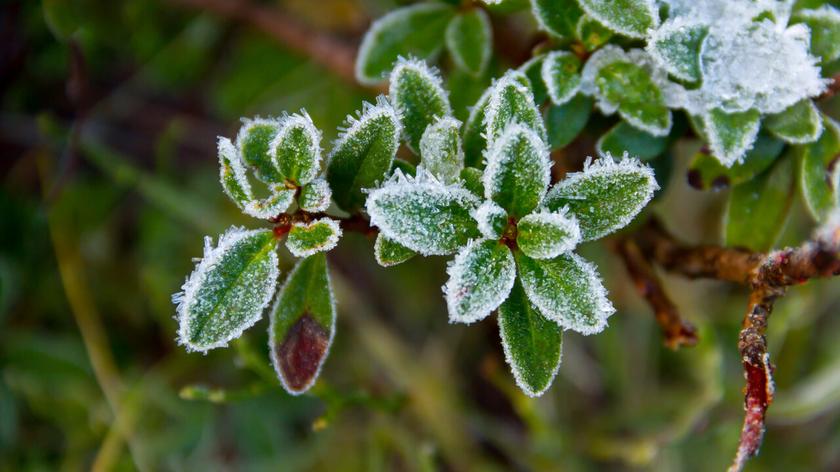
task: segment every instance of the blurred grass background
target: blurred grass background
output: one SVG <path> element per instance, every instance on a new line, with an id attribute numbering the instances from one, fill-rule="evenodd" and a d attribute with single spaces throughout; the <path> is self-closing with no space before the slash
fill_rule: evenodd
<path id="1" fill-rule="evenodd" d="M 603 335 L 566 335 L 563 364 L 555 384 L 542 399 L 529 399 L 518 391 L 504 361 L 494 318 L 468 327 L 448 324 L 440 289 L 445 277 L 443 258 L 417 259 L 388 270 L 373 262 L 371 240 L 349 233 L 330 257 L 340 306 L 336 341 L 317 386 L 307 396 L 291 397 L 282 390 L 267 360 L 266 319 L 227 349 L 191 355 L 175 344 L 174 308 L 170 301 L 201 252 L 203 235 L 215 236 L 232 224 L 256 226 L 223 197 L 217 178 L 216 135 L 233 136 L 240 116 L 269 115 L 306 108 L 329 140 L 344 117 L 375 96 L 266 34 L 252 23 L 202 11 L 194 2 L 139 0 L 5 1 L 0 7 L 0 139 L 2 179 L 0 198 L 0 470 L 722 470 L 733 456 L 742 420 L 742 374 L 736 344 L 746 293 L 727 284 L 665 277 L 666 286 L 685 316 L 700 328 L 700 344 L 676 352 L 665 349 L 648 307 L 636 295 L 608 241 L 585 246 L 582 253 L 598 263 L 618 310 Z M 769 430 L 761 453 L 748 470 L 840 470 L 840 281 L 815 281 L 791 290 L 770 319 L 769 345 L 777 370 L 777 401 L 769 410 Z M 717 242 L 725 193 L 701 193 L 686 187 L 682 170 L 699 143 L 681 142 L 671 157 L 672 180 L 652 208 L 688 242 Z M 387 0 L 285 0 L 259 3 L 271 12 L 331 35 L 353 49 L 370 21 L 396 6 Z M 473 80 L 455 75 L 448 79 L 460 116 L 490 79 Z M 797 201 L 782 242 L 797 245 L 813 227 Z M 575 147 L 559 156 L 572 168 L 582 160 Z M 588 142 L 608 125 L 596 121 Z M 503 26 L 530 28 L 521 17 Z M 292 257 L 281 254 L 283 269 L 291 268 Z M 837 117 L 837 98 L 826 107 Z"/>

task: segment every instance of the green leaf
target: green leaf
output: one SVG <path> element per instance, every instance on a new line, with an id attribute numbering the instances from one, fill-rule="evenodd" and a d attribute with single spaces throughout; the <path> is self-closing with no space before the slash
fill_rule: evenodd
<path id="1" fill-rule="evenodd" d="M 303 210 L 308 212 L 315 213 L 326 211 L 330 204 L 332 193 L 328 183 L 322 178 L 318 178 L 303 186 L 300 193 L 298 200 L 299 207 Z"/>
<path id="2" fill-rule="evenodd" d="M 472 167 L 483 167 L 483 153 L 487 145 L 485 134 L 485 111 L 494 87 L 489 87 L 481 96 L 471 110 L 467 120 L 464 125 L 463 141 L 463 145 L 465 153 L 465 165 Z"/>
<path id="3" fill-rule="evenodd" d="M 211 238 L 205 238 L 204 256 L 182 287 L 182 292 L 174 295 L 173 300 L 177 305 L 177 316 L 179 324 L 178 342 L 186 346 L 188 350 L 205 352 L 213 348 L 226 346 L 228 342 L 240 336 L 242 332 L 259 320 L 264 309 L 269 303 L 274 293 L 279 272 L 275 238 L 270 230 L 245 231 L 239 228 L 231 228 L 219 238 L 217 246 L 213 248 Z"/>
<path id="4" fill-rule="evenodd" d="M 246 176 L 244 167 L 239 157 L 237 150 L 230 140 L 226 138 L 220 137 L 218 141 L 218 153 L 220 168 L 220 180 L 222 184 L 224 192 L 240 209 L 244 209 L 253 198 L 252 190 Z"/>
<path id="5" fill-rule="evenodd" d="M 753 109 L 743 112 L 728 113 L 718 109 L 708 111 L 703 117 L 704 127 L 712 153 L 724 166 L 729 167 L 743 159 L 747 152 L 752 148 L 757 136 L 760 126 L 760 115 L 758 111 Z"/>
<path id="6" fill-rule="evenodd" d="M 474 76 L 480 76 L 485 70 L 489 62 L 492 51 L 492 31 L 489 18 L 481 8 L 473 8 L 455 16 L 448 25 L 445 38 L 447 47 L 456 66 Z"/>
<path id="7" fill-rule="evenodd" d="M 604 156 L 608 154 L 615 155 L 621 155 L 625 152 L 638 158 L 643 161 L 648 161 L 658 156 L 664 152 L 667 146 L 667 137 L 659 137 L 653 136 L 630 125 L 623 121 L 621 121 L 599 138 L 596 144 L 596 150 L 600 156 Z"/>
<path id="8" fill-rule="evenodd" d="M 642 164 L 638 160 L 626 158 L 617 163 L 611 158 L 600 158 L 593 165 L 588 162 L 582 172 L 568 174 L 564 180 L 556 184 L 546 196 L 544 206 L 553 211 L 558 211 L 566 206 L 577 219 L 583 241 L 598 239 L 627 225 L 649 202 L 658 186 L 651 168 Z"/>
<path id="9" fill-rule="evenodd" d="M 401 129 L 397 113 L 385 99 L 380 97 L 375 106 L 365 103 L 361 117 L 357 119 L 348 116 L 346 129 L 336 141 L 330 154 L 327 172 L 327 179 L 334 193 L 333 198 L 340 207 L 346 211 L 351 212 L 361 207 L 365 199 L 361 189 L 371 188 L 385 177 L 390 169 L 399 145 Z"/>
<path id="10" fill-rule="evenodd" d="M 374 249 L 375 260 L 383 267 L 389 267 L 397 265 L 406 261 L 414 257 L 416 252 L 379 233 L 375 242 Z"/>
<path id="11" fill-rule="evenodd" d="M 516 253 L 516 260 L 523 287 L 530 301 L 543 316 L 555 322 L 565 329 L 570 329 L 585 335 L 598 333 L 606 327 L 608 318 L 615 310 L 606 295 L 606 291 L 598 274 L 595 266 L 573 253 L 565 254 L 553 259 L 543 260 L 532 259 L 522 253 Z"/>
<path id="12" fill-rule="evenodd" d="M 811 100 L 805 99 L 779 113 L 768 116 L 764 122 L 767 129 L 774 135 L 786 142 L 794 144 L 804 144 L 816 141 L 823 132 L 823 126 L 819 111 Z"/>
<path id="13" fill-rule="evenodd" d="M 616 61 L 601 67 L 596 74 L 595 83 L 600 93 L 607 102 L 616 104 L 619 114 L 631 125 L 656 136 L 664 136 L 668 134 L 672 123 L 672 117 L 659 87 L 654 81 L 649 71 L 640 65 L 622 61 Z"/>
<path id="14" fill-rule="evenodd" d="M 755 178 L 734 187 L 730 193 L 724 220 L 724 245 L 743 247 L 756 251 L 766 252 L 774 246 L 785 225 L 795 190 L 794 167 L 792 158 L 785 157 L 779 160 L 771 170 Z"/>
<path id="15" fill-rule="evenodd" d="M 327 357 L 334 336 L 336 312 L 334 296 L 325 255 L 321 253 L 300 260 L 292 271 L 281 289 L 270 315 L 269 338 L 270 354 L 273 365 L 283 386 L 289 394 L 298 395 L 306 391 L 314 384 Z"/>
<path id="16" fill-rule="evenodd" d="M 516 267 L 510 249 L 498 241 L 487 240 L 479 242 L 472 241 L 459 252 L 447 268 L 449 279 L 443 289 L 447 303 L 450 322 L 471 323 L 478 321 L 488 316 L 507 298 L 516 278 Z"/>
<path id="17" fill-rule="evenodd" d="M 531 397 L 541 396 L 551 385 L 559 369 L 562 352 L 562 330 L 560 326 L 540 315 L 528 300 L 521 283 L 517 279 L 507 300 L 499 307 L 498 314 L 499 329 L 506 360 L 510 366 L 517 384 L 521 390 Z"/>
<path id="18" fill-rule="evenodd" d="M 542 140 L 546 140 L 546 130 L 539 110 L 534 101 L 527 77 L 519 71 L 510 70 L 494 84 L 485 110 L 484 123 L 488 144 L 492 145 L 495 139 L 501 135 L 509 123 L 518 123 L 526 126 L 533 130 Z"/>
<path id="19" fill-rule="evenodd" d="M 395 158 L 392 167 L 391 173 L 396 172 L 396 170 L 400 170 L 402 172 L 406 175 L 410 175 L 412 176 L 416 175 L 416 166 L 413 164 L 405 160 L 399 158 Z"/>
<path id="20" fill-rule="evenodd" d="M 278 184 L 272 184 L 269 188 L 271 195 L 263 200 L 252 199 L 243 209 L 243 213 L 256 218 L 265 219 L 270 219 L 274 218 L 288 210 L 294 200 L 295 193 L 295 189 L 286 187 Z"/>
<path id="21" fill-rule="evenodd" d="M 581 7 L 586 13 L 614 32 L 633 38 L 645 38 L 648 30 L 658 25 L 658 13 L 652 0 L 578 0 Z"/>
<path id="22" fill-rule="evenodd" d="M 718 190 L 747 181 L 766 170 L 778 158 L 784 148 L 785 143 L 760 132 L 752 149 L 748 152 L 743 160 L 728 167 L 723 166 L 716 158 L 705 152 L 700 152 L 695 155 L 689 165 L 688 178 L 688 183 L 695 188 L 702 190 L 710 189 Z"/>
<path id="23" fill-rule="evenodd" d="M 593 102 L 591 98 L 581 94 L 579 94 L 563 105 L 559 106 L 553 105 L 548 108 L 545 118 L 549 140 L 552 149 L 560 149 L 566 146 L 577 137 L 586 125 L 589 119 L 592 110 Z"/>
<path id="24" fill-rule="evenodd" d="M 487 166 L 485 170 L 483 180 L 486 198 L 494 201 L 512 216 L 520 217 L 528 214 L 540 204 L 550 182 L 550 168 L 551 164 L 547 147 L 540 137 L 529 128 L 517 123 L 508 124 L 504 132 L 494 143 L 487 156 Z"/>
<path id="25" fill-rule="evenodd" d="M 579 89 L 581 80 L 579 72 L 581 62 L 576 55 L 566 51 L 555 51 L 548 54 L 543 61 L 541 68 L 541 75 L 542 79 L 546 85 L 548 93 L 552 101 L 556 105 L 563 105 L 572 99 L 577 93 Z"/>
<path id="26" fill-rule="evenodd" d="M 460 173 L 464 166 L 464 155 L 461 145 L 460 131 L 461 123 L 452 117 L 445 117 L 428 126 L 422 136 L 420 143 L 421 166 L 445 184 L 452 184 L 459 180 Z"/>
<path id="27" fill-rule="evenodd" d="M 295 257 L 307 257 L 316 253 L 329 251 L 335 247 L 342 234 L 342 231 L 338 222 L 330 218 L 326 217 L 306 223 L 294 223 L 289 231 L 286 242 L 286 246 Z"/>
<path id="28" fill-rule="evenodd" d="M 797 22 L 803 22 L 808 26 L 811 32 L 811 53 L 821 58 L 823 64 L 833 61 L 840 58 L 840 11 L 835 7 L 826 4 L 816 9 L 806 9 L 796 12 L 793 16 L 793 20 Z"/>
<path id="29" fill-rule="evenodd" d="M 614 33 L 588 15 L 582 15 L 577 22 L 575 33 L 578 39 L 583 45 L 586 51 L 592 52 L 605 44 L 613 37 Z"/>
<path id="30" fill-rule="evenodd" d="M 236 146 L 239 151 L 242 162 L 254 170 L 256 177 L 265 182 L 272 183 L 282 183 L 283 178 L 272 157 L 271 144 L 279 129 L 279 124 L 278 120 L 257 118 L 257 119 L 245 121 L 237 136 Z"/>
<path id="31" fill-rule="evenodd" d="M 483 198 L 484 194 L 483 178 L 483 174 L 482 170 L 472 167 L 465 167 L 461 172 L 460 176 L 463 182 L 464 187 L 478 197 Z"/>
<path id="32" fill-rule="evenodd" d="M 500 239 L 508 226 L 509 218 L 505 210 L 492 201 L 486 199 L 473 213 L 473 217 L 476 221 L 480 232 L 486 239 Z"/>
<path id="33" fill-rule="evenodd" d="M 374 22 L 363 38 L 356 60 L 355 74 L 358 81 L 366 85 L 375 85 L 382 82 L 399 57 L 407 57 L 411 56 L 426 60 L 434 58 L 443 49 L 446 28 L 456 12 L 450 5 L 428 2 L 413 5 L 395 10 Z"/>
<path id="34" fill-rule="evenodd" d="M 418 154 L 421 136 L 428 126 L 434 123 L 435 119 L 451 115 L 451 109 L 446 92 L 442 86 L 442 82 L 437 72 L 431 69 L 422 61 L 400 59 L 390 75 L 389 97 L 400 118 L 406 142 L 411 150 Z"/>
<path id="35" fill-rule="evenodd" d="M 471 216 L 471 211 L 479 205 L 479 199 L 468 191 L 458 186 L 444 186 L 422 169 L 418 169 L 417 177 L 411 177 L 398 173 L 382 187 L 370 192 L 366 206 L 372 225 L 378 227 L 385 236 L 423 255 L 445 255 L 454 253 L 471 239 L 479 236 L 476 223 Z"/>
<path id="36" fill-rule="evenodd" d="M 581 240 L 580 228 L 574 217 L 570 217 L 565 211 L 551 212 L 543 211 L 530 214 L 520 219 L 517 225 L 517 236 L 516 240 L 518 248 L 526 255 L 535 259 L 546 259 L 553 258 L 573 250 Z"/>
<path id="37" fill-rule="evenodd" d="M 542 65 L 546 55 L 542 54 L 533 57 L 517 69 L 524 74 L 528 79 L 534 98 L 534 102 L 538 105 L 540 105 L 548 99 L 548 91 L 546 85 L 542 77 Z"/>
<path id="38" fill-rule="evenodd" d="M 823 118 L 825 130 L 816 142 L 803 146 L 800 151 L 801 155 L 800 164 L 800 180 L 799 185 L 807 207 L 814 218 L 818 221 L 824 221 L 833 208 L 838 207 L 838 197 L 840 191 L 831 185 L 837 182 L 830 174 L 832 170 L 836 170 L 840 157 L 840 125 L 825 114 Z"/>
<path id="39" fill-rule="evenodd" d="M 321 133 L 314 125 L 308 114 L 304 111 L 301 115 L 295 114 L 286 116 L 280 119 L 277 133 L 270 145 L 271 153 L 275 161 L 274 166 L 279 169 L 280 175 L 288 181 L 298 185 L 305 185 L 317 177 L 321 170 L 321 150 L 320 145 Z"/>
<path id="40" fill-rule="evenodd" d="M 533 14 L 542 29 L 553 35 L 563 38 L 570 39 L 574 37 L 578 20 L 583 14 L 576 0 L 531 0 Z"/>
<path id="41" fill-rule="evenodd" d="M 693 24 L 680 16 L 675 19 L 670 20 L 654 31 L 648 41 L 647 50 L 651 57 L 664 69 L 670 74 L 678 79 L 690 82 L 696 82 L 701 80 L 700 55 L 701 46 L 708 33 L 708 26 L 701 24 Z"/>

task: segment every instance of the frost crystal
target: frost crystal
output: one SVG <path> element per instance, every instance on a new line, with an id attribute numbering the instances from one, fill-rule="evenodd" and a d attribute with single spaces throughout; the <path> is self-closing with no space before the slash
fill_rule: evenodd
<path id="1" fill-rule="evenodd" d="M 272 298 L 279 273 L 276 244 L 270 231 L 262 230 L 247 231 L 234 226 L 220 236 L 217 246 L 213 247 L 211 238 L 205 237 L 204 256 L 182 286 L 182 292 L 176 293 L 172 298 L 177 305 L 177 316 L 179 325 L 178 342 L 186 346 L 188 350 L 205 352 L 210 349 L 225 346 L 261 318 L 262 312 Z"/>
<path id="2" fill-rule="evenodd" d="M 514 283 L 516 275 L 515 262 L 508 247 L 497 241 L 488 240 L 480 242 L 471 241 L 459 252 L 447 268 L 450 278 L 443 288 L 451 322 L 470 323 L 478 321 L 486 317 L 506 299 Z"/>
<path id="3" fill-rule="evenodd" d="M 299 198 L 299 205 L 302 210 L 315 213 L 325 211 L 329 207 L 332 193 L 328 183 L 322 178 L 317 178 L 306 185 L 302 188 Z"/>
<path id="4" fill-rule="evenodd" d="M 493 201 L 487 200 L 474 210 L 472 214 L 478 225 L 478 229 L 485 238 L 490 239 L 496 239 L 500 238 L 508 222 L 508 215 L 504 210 Z"/>
<path id="5" fill-rule="evenodd" d="M 325 252 L 334 248 L 337 244 L 342 234 L 342 231 L 338 222 L 330 218 L 325 217 L 308 223 L 294 223 L 288 235 L 286 242 L 286 246 L 293 255 L 301 258 L 310 256 L 319 252 Z"/>
<path id="6" fill-rule="evenodd" d="M 568 252 L 574 249 L 581 239 L 580 228 L 574 216 L 569 216 L 565 208 L 557 212 L 540 211 L 526 216 L 519 220 L 517 227 L 517 246 L 528 256 L 537 259 L 549 259 Z"/>
<path id="7" fill-rule="evenodd" d="M 406 176 L 399 169 L 385 185 L 370 192 L 367 199 L 366 208 L 373 225 L 389 238 L 423 255 L 447 255 L 455 252 L 469 240 L 479 235 L 476 223 L 470 215 L 472 210 L 479 205 L 479 199 L 467 190 L 459 186 L 445 186 L 423 169 L 418 169 L 416 177 Z"/>
<path id="8" fill-rule="evenodd" d="M 427 127 L 420 141 L 421 167 L 427 170 L 445 184 L 455 183 L 459 178 L 461 170 L 464 166 L 464 155 L 461 145 L 460 130 L 461 122 L 451 117 L 442 117 Z"/>

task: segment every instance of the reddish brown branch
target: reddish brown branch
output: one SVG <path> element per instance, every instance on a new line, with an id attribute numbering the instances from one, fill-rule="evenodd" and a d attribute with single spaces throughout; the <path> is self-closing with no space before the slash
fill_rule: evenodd
<path id="1" fill-rule="evenodd" d="M 625 239 L 618 242 L 617 249 L 623 260 L 630 276 L 633 280 L 637 290 L 647 301 L 653 309 L 655 318 L 663 333 L 665 345 L 673 350 L 683 346 L 694 346 L 698 340 L 695 327 L 681 318 L 675 306 L 664 290 L 659 279 L 649 261 L 645 258 L 636 242 L 631 239 Z"/>
<path id="2" fill-rule="evenodd" d="M 840 74 L 837 74 L 831 78 L 831 81 L 826 89 L 816 100 L 823 100 L 828 99 L 840 92 Z"/>

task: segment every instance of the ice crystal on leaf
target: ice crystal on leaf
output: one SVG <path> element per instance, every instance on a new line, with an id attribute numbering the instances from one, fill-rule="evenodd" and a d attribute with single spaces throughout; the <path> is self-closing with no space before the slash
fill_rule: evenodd
<path id="1" fill-rule="evenodd" d="M 420 151 L 420 141 L 425 129 L 439 118 L 452 114 L 447 93 L 442 86 L 442 81 L 438 72 L 419 60 L 400 58 L 391 73 L 389 79 L 389 98 L 401 120 L 403 133 L 409 147 L 416 153 Z"/>
<path id="2" fill-rule="evenodd" d="M 573 250 L 581 239 L 580 229 L 575 217 L 567 215 L 567 211 L 564 209 L 557 212 L 551 212 L 543 211 L 530 214 L 519 220 L 517 228 L 517 245 L 522 252 L 535 259 L 550 259 Z"/>
<path id="3" fill-rule="evenodd" d="M 578 0 L 581 7 L 586 13 L 610 30 L 634 38 L 643 38 L 648 30 L 657 26 L 659 17 L 653 0 Z"/>
<path id="4" fill-rule="evenodd" d="M 278 129 L 269 147 L 275 166 L 283 178 L 300 185 L 305 185 L 317 177 L 321 170 L 321 150 L 320 145 L 321 133 L 315 126 L 307 113 L 303 110 L 301 114 L 294 114 L 285 116 L 280 119 Z"/>
<path id="5" fill-rule="evenodd" d="M 420 142 L 421 167 L 427 170 L 442 182 L 446 184 L 451 184 L 457 181 L 464 166 L 464 154 L 461 143 L 460 131 L 461 123 L 452 117 L 443 117 L 426 127 Z"/>
<path id="6" fill-rule="evenodd" d="M 472 241 L 462 248 L 446 269 L 450 278 L 444 287 L 444 291 L 451 322 L 472 323 L 485 318 L 506 299 L 513 285 L 516 274 L 514 259 L 509 248 L 497 241 L 487 240 L 479 242 Z"/>
<path id="7" fill-rule="evenodd" d="M 484 237 L 488 239 L 496 239 L 500 238 L 508 223 L 508 216 L 504 209 L 491 200 L 487 200 L 474 210 L 473 217 L 477 222 L 479 230 Z"/>
<path id="8" fill-rule="evenodd" d="M 298 203 L 301 209 L 308 212 L 323 212 L 329 207 L 332 194 L 331 188 L 325 179 L 321 178 L 317 178 L 302 187 L 300 194 L 298 198 Z"/>
<path id="9" fill-rule="evenodd" d="M 286 246 L 295 257 L 307 257 L 315 253 L 328 251 L 334 248 L 341 236 L 342 231 L 337 221 L 330 218 L 321 218 L 321 219 L 305 223 L 294 223 L 287 237 Z"/>
<path id="10" fill-rule="evenodd" d="M 529 86 L 529 79 L 520 71 L 510 70 L 491 86 L 491 90 L 484 113 L 483 123 L 488 144 L 492 146 L 495 141 L 505 130 L 509 123 L 516 122 L 528 127 L 536 133 L 542 141 L 546 139 L 546 132 L 542 117 L 535 103 L 532 92 Z"/>

